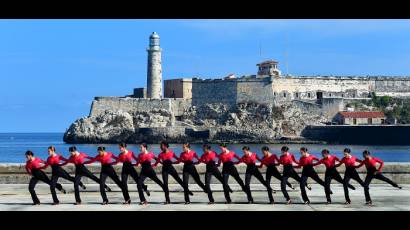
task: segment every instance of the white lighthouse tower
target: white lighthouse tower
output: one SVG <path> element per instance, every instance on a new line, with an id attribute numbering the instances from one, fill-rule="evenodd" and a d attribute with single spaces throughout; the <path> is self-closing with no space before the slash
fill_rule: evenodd
<path id="1" fill-rule="evenodd" d="M 150 35 L 149 42 L 149 48 L 147 49 L 148 55 L 147 79 L 147 98 L 155 98 L 157 99 L 162 98 L 162 65 L 161 54 L 162 50 L 160 47 L 160 40 L 159 36 L 155 31 Z"/>

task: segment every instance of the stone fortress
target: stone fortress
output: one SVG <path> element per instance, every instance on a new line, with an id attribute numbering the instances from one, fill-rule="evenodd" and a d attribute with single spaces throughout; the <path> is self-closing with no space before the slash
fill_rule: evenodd
<path id="1" fill-rule="evenodd" d="M 284 76 L 278 68 L 278 62 L 270 60 L 257 64 L 258 69 L 257 74 L 238 77 L 232 74 L 224 78 L 216 79 L 180 78 L 162 81 L 162 60 L 159 34 L 153 32 L 149 38 L 147 76 L 147 88 L 135 88 L 133 94 L 122 97 L 96 97 L 93 102 L 89 116 L 76 120 L 65 133 L 64 140 L 69 143 L 109 143 L 126 142 L 133 143 L 144 141 L 154 143 L 164 140 L 177 143 L 185 141 L 196 142 L 230 142 L 271 143 L 285 139 L 303 139 L 302 131 L 309 125 L 321 125 L 331 122 L 339 111 L 345 111 L 347 103 L 357 100 L 370 99 L 371 95 L 410 98 L 410 78 L 404 77 L 380 76 Z"/>

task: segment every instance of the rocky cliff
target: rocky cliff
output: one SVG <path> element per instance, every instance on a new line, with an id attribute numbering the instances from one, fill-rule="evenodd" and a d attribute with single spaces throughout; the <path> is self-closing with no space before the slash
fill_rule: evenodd
<path id="1" fill-rule="evenodd" d="M 142 141 L 154 143 L 164 140 L 171 142 L 180 143 L 185 141 L 196 142 L 221 142 L 266 143 L 273 142 L 287 137 L 300 138 L 301 133 L 307 125 L 321 124 L 327 121 L 322 114 L 319 106 L 306 106 L 302 103 L 291 102 L 278 106 L 247 102 L 249 103 L 240 103 L 235 106 L 231 106 L 221 103 L 205 104 L 201 106 L 191 106 L 183 110 L 182 116 L 175 116 L 172 111 L 161 109 L 152 109 L 148 111 L 119 111 L 108 110 L 95 116 L 90 116 L 76 120 L 69 128 L 64 135 L 64 141 L 70 143 L 116 143 L 121 142 L 136 143 Z"/>

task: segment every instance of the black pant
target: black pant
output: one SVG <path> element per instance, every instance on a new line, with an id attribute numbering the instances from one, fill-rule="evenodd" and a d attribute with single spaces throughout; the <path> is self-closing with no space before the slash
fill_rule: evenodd
<path id="1" fill-rule="evenodd" d="M 224 164 L 223 162 L 223 167 L 222 171 L 224 183 L 223 184 L 224 188 L 224 192 L 225 198 L 227 202 L 231 202 L 228 185 L 229 183 L 229 176 L 235 177 L 234 178 L 241 187 L 244 192 L 247 193 L 247 190 L 244 183 L 240 177 L 238 172 L 236 168 L 233 163 L 234 162 L 225 162 Z"/>
<path id="2" fill-rule="evenodd" d="M 367 170 L 367 174 L 364 182 L 365 186 L 365 197 L 367 202 L 371 201 L 371 199 L 369 191 L 369 186 L 372 180 L 374 179 L 378 179 L 383 181 L 393 186 L 394 187 L 399 187 L 397 183 L 393 182 L 393 181 L 386 177 L 380 172 L 379 172 L 374 168 L 368 168 Z"/>
<path id="3" fill-rule="evenodd" d="M 171 161 L 164 161 L 163 164 L 162 170 L 162 174 L 163 182 L 165 187 L 168 192 L 166 194 L 166 201 L 170 201 L 169 195 L 168 180 L 168 175 L 170 175 L 183 187 L 184 191 L 189 191 L 188 187 L 186 186 L 185 185 L 183 181 L 179 176 L 176 170 L 173 166 Z"/>
<path id="4" fill-rule="evenodd" d="M 346 167 L 346 169 L 343 182 L 345 198 L 346 202 L 351 202 L 349 195 L 348 186 L 350 179 L 354 179 L 355 180 L 362 186 L 366 189 L 366 185 L 365 184 L 360 177 L 358 173 L 354 167 Z"/>
<path id="5" fill-rule="evenodd" d="M 250 184 L 252 176 L 254 176 L 267 188 L 268 192 L 269 201 L 272 202 L 274 201 L 272 194 L 272 189 L 268 183 L 266 182 L 261 173 L 258 169 L 255 164 L 251 164 L 247 165 L 245 176 L 245 186 L 247 190 L 247 195 L 248 201 L 252 201 L 253 203 L 253 198 L 251 193 Z"/>
<path id="6" fill-rule="evenodd" d="M 197 171 L 193 163 L 194 162 L 185 162 L 183 168 L 183 179 L 184 187 L 187 188 L 188 188 L 189 182 L 189 176 L 191 175 L 197 184 L 203 189 L 206 194 L 208 191 L 206 187 L 200 179 L 199 173 Z M 190 202 L 189 193 L 190 192 L 186 189 L 184 189 L 184 194 L 185 202 Z"/>
<path id="7" fill-rule="evenodd" d="M 206 164 L 205 184 L 205 185 L 208 192 L 208 197 L 210 202 L 214 202 L 214 199 L 212 193 L 211 187 L 210 187 L 212 176 L 215 176 L 221 183 L 225 188 L 223 176 L 216 166 L 215 162 L 213 161 L 211 161 Z M 229 191 L 232 191 L 228 184 L 227 186 Z"/>
<path id="8" fill-rule="evenodd" d="M 287 201 L 291 199 L 290 198 L 286 190 L 286 186 L 289 178 L 290 177 L 294 179 L 298 182 L 301 183 L 301 178 L 294 169 L 292 165 L 284 165 L 283 168 L 283 173 L 281 183 L 281 189 L 283 194 Z"/>
<path id="9" fill-rule="evenodd" d="M 117 185 L 122 191 L 125 202 L 126 201 L 130 200 L 129 194 L 128 193 L 126 189 L 125 190 L 123 184 L 121 181 L 115 171 L 112 165 L 106 164 L 105 164 L 101 166 L 100 181 L 100 191 L 102 198 L 104 202 L 108 202 L 108 199 L 106 195 L 105 186 L 105 182 L 108 176 L 109 177 L 117 184 Z"/>
<path id="10" fill-rule="evenodd" d="M 81 202 L 81 200 L 79 190 L 79 184 L 80 186 L 82 176 L 88 177 L 89 178 L 99 184 L 101 184 L 101 180 L 90 172 L 84 165 L 85 164 L 79 164 L 74 166 L 76 167 L 75 171 L 75 179 L 74 184 L 75 198 L 76 202 L 82 203 Z M 103 186 L 106 188 L 109 186 L 105 185 Z"/>
<path id="11" fill-rule="evenodd" d="M 57 197 L 55 189 L 57 185 L 57 182 L 60 177 L 65 179 L 74 183 L 75 182 L 75 178 L 72 176 L 60 166 L 58 165 L 52 165 L 52 173 L 50 189 L 54 203 L 59 203 L 58 197 Z M 79 184 L 82 188 L 83 184 L 80 180 Z"/>
<path id="12" fill-rule="evenodd" d="M 138 185 L 139 177 L 137 172 L 133 165 L 129 162 L 124 162 L 123 165 L 121 175 L 121 180 L 123 184 L 124 192 L 128 194 L 129 194 L 128 187 L 128 176 L 131 176 L 135 182 L 137 186 L 137 189 L 139 189 Z M 142 184 L 142 187 L 144 191 L 147 191 L 147 186 L 144 184 Z"/>
<path id="13" fill-rule="evenodd" d="M 344 184 L 343 179 L 335 167 L 331 168 L 327 168 L 325 174 L 325 188 L 326 198 L 328 202 L 331 202 L 331 196 L 330 198 L 331 191 L 330 187 L 332 179 L 333 179 L 342 184 Z M 355 188 L 354 186 L 349 183 L 348 186 L 350 188 L 354 190 Z"/>
<path id="14" fill-rule="evenodd" d="M 274 165 L 268 165 L 266 171 L 266 181 L 269 185 L 270 184 L 271 178 L 272 176 L 276 178 L 280 181 L 282 180 L 282 176 L 278 170 Z M 288 187 L 292 187 L 292 185 L 287 180 L 286 184 Z"/>
<path id="15" fill-rule="evenodd" d="M 33 202 L 33 203 L 38 204 L 40 203 L 40 200 L 38 198 L 34 189 L 38 181 L 42 181 L 47 184 L 51 186 L 51 181 L 43 171 L 38 169 L 33 169 L 31 171 L 32 173 L 32 177 L 29 183 L 29 188 L 28 188 L 32 198 Z M 55 187 L 60 191 L 63 189 L 61 184 L 57 183 L 56 183 Z"/>
<path id="16" fill-rule="evenodd" d="M 143 187 L 144 182 L 147 177 L 149 178 L 158 184 L 163 190 L 165 194 L 166 201 L 169 201 L 169 192 L 168 187 L 164 187 L 166 186 L 160 181 L 151 165 L 151 163 L 149 162 L 143 162 L 142 165 L 141 171 L 137 185 L 140 199 L 141 203 L 142 202 L 146 201 L 143 191 Z"/>
<path id="17" fill-rule="evenodd" d="M 306 193 L 305 187 L 308 179 L 309 177 L 311 178 L 319 184 L 323 186 L 325 186 L 325 182 L 320 178 L 314 169 L 312 165 L 308 165 L 303 167 L 300 185 L 301 192 L 302 198 L 304 202 L 309 201 L 309 199 Z"/>

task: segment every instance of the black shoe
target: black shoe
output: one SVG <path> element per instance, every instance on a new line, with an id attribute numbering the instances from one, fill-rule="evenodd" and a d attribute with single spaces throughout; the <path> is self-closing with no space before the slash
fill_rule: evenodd
<path id="1" fill-rule="evenodd" d="M 185 205 L 189 205 L 190 204 L 189 200 L 188 202 L 185 202 Z"/>
<path id="2" fill-rule="evenodd" d="M 369 206 L 373 205 L 372 204 L 372 201 L 367 201 L 365 204 Z"/>
<path id="3" fill-rule="evenodd" d="M 297 189 L 292 185 L 289 187 L 293 190 Z"/>
<path id="4" fill-rule="evenodd" d="M 400 186 L 397 188 L 402 189 L 402 187 Z"/>
<path id="5" fill-rule="evenodd" d="M 210 201 L 209 203 L 208 201 L 208 205 L 210 205 L 214 204 L 214 201 Z"/>
<path id="6" fill-rule="evenodd" d="M 108 205 L 108 201 L 104 201 L 100 204 L 103 205 Z"/>
<path id="7" fill-rule="evenodd" d="M 63 187 L 61 191 L 64 195 L 65 194 L 67 193 L 65 189 Z"/>
<path id="8" fill-rule="evenodd" d="M 253 201 L 248 201 L 247 204 L 253 204 L 255 202 Z"/>
<path id="9" fill-rule="evenodd" d="M 313 190 L 312 189 L 310 185 L 306 185 L 306 186 L 309 190 Z"/>
<path id="10" fill-rule="evenodd" d="M 147 205 L 149 203 L 146 201 L 142 201 L 138 204 L 141 205 Z"/>
<path id="11" fill-rule="evenodd" d="M 130 200 L 123 202 L 124 205 L 128 205 L 131 204 L 131 200 Z"/>
<path id="12" fill-rule="evenodd" d="M 61 203 L 57 202 L 53 202 L 52 205 L 59 205 Z"/>
<path id="13" fill-rule="evenodd" d="M 225 201 L 225 204 L 231 204 L 232 202 L 230 199 L 229 201 Z"/>
<path id="14" fill-rule="evenodd" d="M 107 192 L 112 192 L 112 189 L 111 188 L 107 186 L 105 189 Z"/>
<path id="15" fill-rule="evenodd" d="M 193 196 L 193 194 L 190 190 L 189 192 L 189 195 L 192 196 Z"/>
<path id="16" fill-rule="evenodd" d="M 229 192 L 232 193 L 233 193 L 233 191 L 230 187 L 229 189 Z"/>
<path id="17" fill-rule="evenodd" d="M 310 201 L 308 200 L 304 202 L 304 204 L 309 205 L 310 203 Z"/>
<path id="18" fill-rule="evenodd" d="M 166 205 L 170 204 L 170 201 L 166 201 L 162 204 Z"/>
<path id="19" fill-rule="evenodd" d="M 274 201 L 273 200 L 268 203 L 270 204 L 274 204 Z"/>
<path id="20" fill-rule="evenodd" d="M 331 201 L 329 199 L 326 203 L 327 205 L 331 204 Z"/>
<path id="21" fill-rule="evenodd" d="M 82 185 L 81 186 L 82 189 L 86 190 L 86 186 L 84 184 Z"/>
<path id="22" fill-rule="evenodd" d="M 333 194 L 333 192 L 334 191 L 330 190 L 330 194 Z"/>
<path id="23" fill-rule="evenodd" d="M 32 204 L 33 206 L 40 205 L 40 202 L 36 202 Z"/>
<path id="24" fill-rule="evenodd" d="M 289 205 L 293 202 L 290 200 L 291 199 L 287 200 L 286 205 Z"/>
<path id="25" fill-rule="evenodd" d="M 77 202 L 75 203 L 73 204 L 75 205 L 81 205 L 81 202 Z"/>
<path id="26" fill-rule="evenodd" d="M 347 201 L 346 200 L 345 205 L 350 205 L 351 203 L 351 201 Z"/>
<path id="27" fill-rule="evenodd" d="M 149 190 L 145 190 L 145 193 L 148 195 L 146 196 L 150 196 L 150 191 Z"/>

